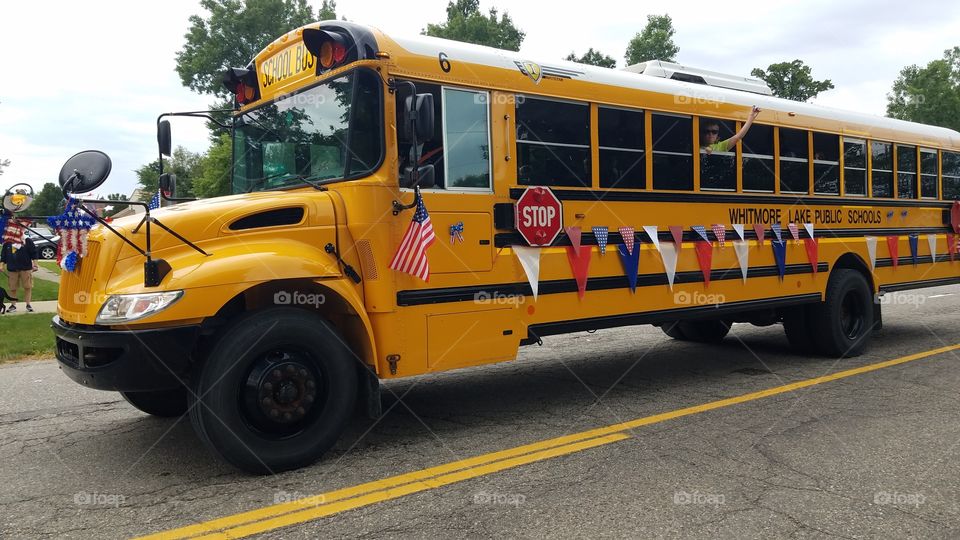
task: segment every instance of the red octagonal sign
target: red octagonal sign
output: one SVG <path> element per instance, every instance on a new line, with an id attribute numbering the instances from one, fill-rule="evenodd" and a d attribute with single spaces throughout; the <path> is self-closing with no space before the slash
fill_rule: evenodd
<path id="1" fill-rule="evenodd" d="M 516 202 L 515 211 L 515 227 L 530 246 L 547 246 L 551 244 L 561 231 L 563 218 L 562 211 L 562 204 L 549 188 L 534 186 L 527 188 Z"/>

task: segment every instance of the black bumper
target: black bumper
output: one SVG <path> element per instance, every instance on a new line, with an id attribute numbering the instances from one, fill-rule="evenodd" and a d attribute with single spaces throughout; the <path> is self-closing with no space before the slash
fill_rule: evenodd
<path id="1" fill-rule="evenodd" d="M 114 330 L 90 326 L 72 325 L 54 317 L 51 325 L 56 336 L 56 355 L 62 371 L 75 382 L 94 389 L 120 391 L 140 391 L 174 389 L 181 385 L 188 375 L 191 358 L 200 330 L 200 326 L 189 326 L 144 330 Z"/>

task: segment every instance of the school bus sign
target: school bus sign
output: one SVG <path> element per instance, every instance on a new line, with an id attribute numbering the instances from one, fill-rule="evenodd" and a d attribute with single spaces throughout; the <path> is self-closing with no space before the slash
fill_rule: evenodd
<path id="1" fill-rule="evenodd" d="M 562 204 L 552 191 L 548 188 L 540 187 L 528 187 L 516 202 L 515 214 L 516 228 L 519 233 L 530 246 L 549 246 L 558 235 L 562 227 Z"/>

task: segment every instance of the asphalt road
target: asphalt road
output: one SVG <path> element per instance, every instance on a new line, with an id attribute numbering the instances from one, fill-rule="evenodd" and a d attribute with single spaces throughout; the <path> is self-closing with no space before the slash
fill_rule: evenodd
<path id="1" fill-rule="evenodd" d="M 264 538 L 356 537 L 643 537 L 757 538 L 960 537 L 960 350 L 948 351 L 844 377 L 677 414 L 665 413 L 786 385 L 960 343 L 960 287 L 944 287 L 901 296 L 884 308 L 884 328 L 863 357 L 839 361 L 793 355 L 779 327 L 737 326 L 721 346 L 675 342 L 653 327 L 633 327 L 547 338 L 543 346 L 524 347 L 517 362 L 388 383 L 384 400 L 390 412 L 378 422 L 358 422 L 324 461 L 305 469 L 269 477 L 250 477 L 214 460 L 200 445 L 187 421 L 162 420 L 142 415 L 113 394 L 85 389 L 67 380 L 50 360 L 0 366 L 0 537 L 129 537 L 164 531 L 292 501 L 313 512 L 267 523 Z M 411 480 L 409 473 L 478 456 L 481 463 L 455 475 L 418 474 L 429 480 L 388 491 L 382 489 Z M 540 442 L 653 415 L 663 415 L 613 429 L 576 447 Z M 505 466 L 498 452 L 534 443 L 556 447 L 553 452 L 528 453 Z M 338 504 L 336 490 L 407 474 L 399 479 L 359 488 Z M 212 528 L 250 521 L 235 517 Z"/>

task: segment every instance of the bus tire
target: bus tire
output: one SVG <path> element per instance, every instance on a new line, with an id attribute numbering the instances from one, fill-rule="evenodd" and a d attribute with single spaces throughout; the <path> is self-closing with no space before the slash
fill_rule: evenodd
<path id="1" fill-rule="evenodd" d="M 866 278 L 857 270 L 841 268 L 832 272 L 828 282 L 824 302 L 810 306 L 809 319 L 814 340 L 820 353 L 829 356 L 838 358 L 859 356 L 863 351 L 874 328 L 874 311 L 872 291 Z"/>
<path id="2" fill-rule="evenodd" d="M 174 390 L 150 391 L 120 392 L 121 396 L 129 403 L 140 411 L 154 416 L 175 418 L 182 416 L 187 412 L 188 406 L 187 387 L 182 387 Z"/>
<path id="3" fill-rule="evenodd" d="M 790 345 L 795 351 L 806 354 L 812 354 L 817 352 L 817 346 L 811 329 L 809 306 L 805 305 L 799 305 L 787 309 L 783 312 L 782 321 L 786 337 Z"/>
<path id="4" fill-rule="evenodd" d="M 217 455 L 230 464 L 250 473 L 265 474 L 298 468 L 313 463 L 335 444 L 354 411 L 358 387 L 357 372 L 352 353 L 332 325 L 319 316 L 308 311 L 294 308 L 271 308 L 244 314 L 224 330 L 193 378 L 193 392 L 190 396 L 189 409 L 191 421 L 200 439 Z"/>
<path id="5" fill-rule="evenodd" d="M 680 326 L 680 321 L 669 321 L 671 322 L 664 323 L 660 325 L 661 330 L 668 336 L 674 339 L 681 340 L 687 340 L 686 336 L 684 335 Z"/>
<path id="6" fill-rule="evenodd" d="M 721 319 L 711 319 L 705 320 L 680 321 L 679 326 L 681 331 L 687 340 L 702 343 L 718 343 L 722 341 L 730 331 L 731 324 Z"/>

